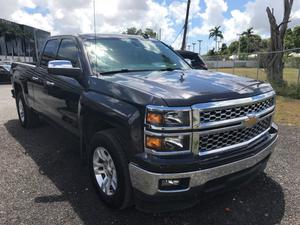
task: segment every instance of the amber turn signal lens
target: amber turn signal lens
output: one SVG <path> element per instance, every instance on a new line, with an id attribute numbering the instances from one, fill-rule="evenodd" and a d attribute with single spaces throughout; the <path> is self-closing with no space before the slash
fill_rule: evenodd
<path id="1" fill-rule="evenodd" d="M 147 114 L 147 119 L 146 119 L 149 124 L 162 124 L 162 115 L 160 114 L 149 112 Z"/>
<path id="2" fill-rule="evenodd" d="M 158 137 L 154 137 L 148 136 L 146 138 L 146 147 L 152 149 L 161 149 L 162 145 L 162 139 Z"/>

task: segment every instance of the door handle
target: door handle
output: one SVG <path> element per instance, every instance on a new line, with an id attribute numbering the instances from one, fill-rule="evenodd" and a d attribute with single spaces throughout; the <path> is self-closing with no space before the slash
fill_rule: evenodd
<path id="1" fill-rule="evenodd" d="M 34 76 L 33 75 L 32 80 L 36 81 L 40 78 Z"/>
<path id="2" fill-rule="evenodd" d="M 47 86 L 54 86 L 56 84 L 53 82 L 47 81 L 45 82 Z"/>

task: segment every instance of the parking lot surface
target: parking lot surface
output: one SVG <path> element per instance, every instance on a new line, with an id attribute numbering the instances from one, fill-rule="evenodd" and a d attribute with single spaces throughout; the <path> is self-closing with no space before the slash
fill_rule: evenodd
<path id="1" fill-rule="evenodd" d="M 123 225 L 128 224 L 149 225 L 164 224 L 168 225 L 179 224 L 185 225 L 202 224 L 277 224 L 300 225 L 300 128 L 280 125 L 280 135 L 277 147 L 269 162 L 265 173 L 261 175 L 247 186 L 237 191 L 223 194 L 199 203 L 196 207 L 182 211 L 162 214 L 148 214 L 140 212 L 132 208 L 122 211 L 115 211 L 108 208 L 99 200 L 90 183 L 87 170 L 81 163 L 79 156 L 79 150 L 77 140 L 60 130 L 45 124 L 38 128 L 27 130 L 23 129 L 18 123 L 14 100 L 10 93 L 11 85 L 0 85 L 0 224 L 89 224 L 118 224 Z"/>

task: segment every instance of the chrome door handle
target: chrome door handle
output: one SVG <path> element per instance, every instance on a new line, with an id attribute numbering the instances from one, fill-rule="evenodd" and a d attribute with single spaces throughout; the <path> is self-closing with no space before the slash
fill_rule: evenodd
<path id="1" fill-rule="evenodd" d="M 54 86 L 56 84 L 54 82 L 46 81 L 46 85 L 49 86 Z"/>
<path id="2" fill-rule="evenodd" d="M 40 78 L 34 76 L 33 75 L 32 80 L 36 81 Z"/>

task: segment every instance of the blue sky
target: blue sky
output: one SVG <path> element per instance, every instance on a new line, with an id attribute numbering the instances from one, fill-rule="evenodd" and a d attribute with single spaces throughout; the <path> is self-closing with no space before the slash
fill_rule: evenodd
<path id="1" fill-rule="evenodd" d="M 265 7 L 270 6 L 275 9 L 275 14 L 280 21 L 283 13 L 283 0 L 191 0 L 191 12 L 189 24 L 188 41 L 188 46 L 200 39 L 203 40 L 202 49 L 202 54 L 214 46 L 214 42 L 208 39 L 209 30 L 215 26 L 221 26 L 224 36 L 223 42 L 227 44 L 237 39 L 237 34 L 253 26 L 256 33 L 265 37 L 269 37 L 269 26 Z M 144 29 L 148 27 L 157 31 L 162 30 L 162 40 L 168 44 L 173 44 L 173 48 L 178 48 L 182 39 L 181 35 L 174 44 L 173 41 L 183 25 L 187 0 L 96 0 L 97 31 L 100 33 L 119 33 L 133 26 Z M 93 31 L 93 17 L 92 0 L 46 0 L 48 1 L 36 0 L 0 0 L 1 10 L 1 17 L 5 19 L 32 26 L 49 31 L 53 34 L 89 33 Z M 290 28 L 300 24 L 300 0 L 294 1 Z M 195 50 L 198 51 L 198 44 Z"/>

